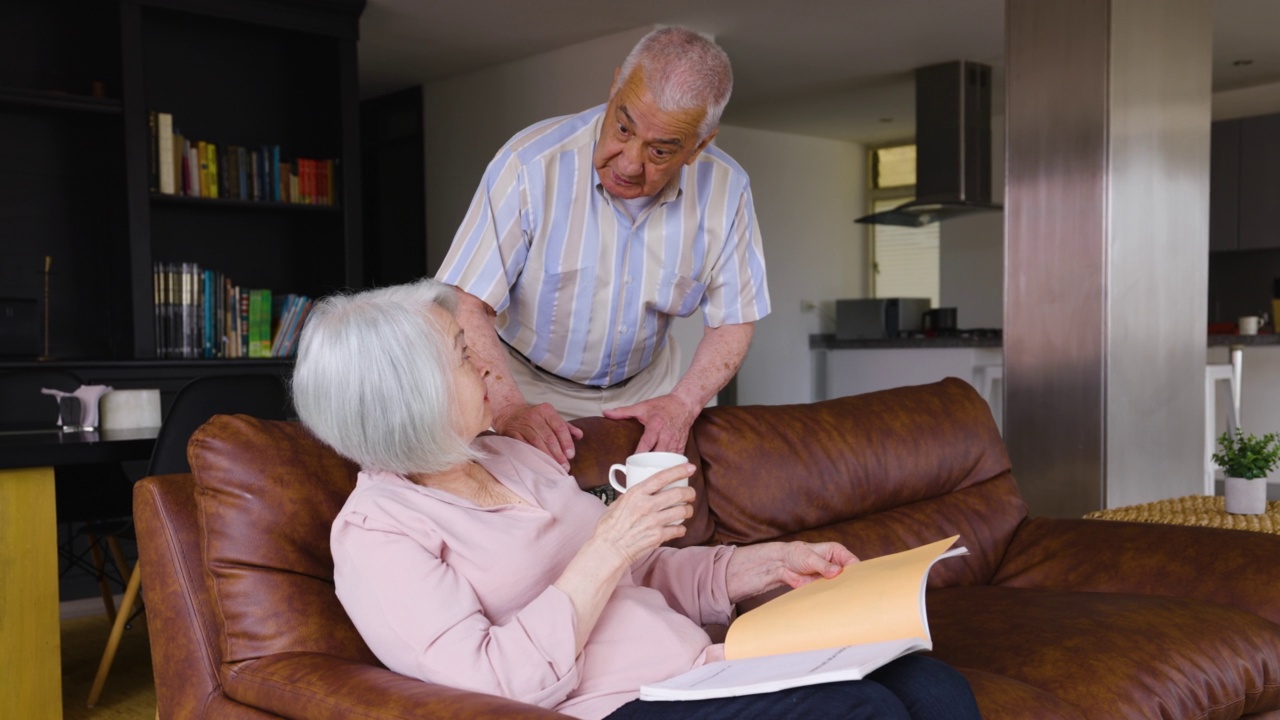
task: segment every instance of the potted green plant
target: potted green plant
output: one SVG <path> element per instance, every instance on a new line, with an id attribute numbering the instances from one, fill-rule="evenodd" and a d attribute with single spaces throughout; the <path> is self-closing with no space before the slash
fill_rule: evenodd
<path id="1" fill-rule="evenodd" d="M 1280 437 L 1275 433 L 1268 433 L 1260 437 L 1245 433 L 1239 427 L 1233 432 L 1224 432 L 1218 439 L 1218 450 L 1211 458 L 1225 471 L 1225 502 L 1227 512 L 1238 514 L 1258 514 L 1266 512 L 1266 477 L 1280 462 Z"/>

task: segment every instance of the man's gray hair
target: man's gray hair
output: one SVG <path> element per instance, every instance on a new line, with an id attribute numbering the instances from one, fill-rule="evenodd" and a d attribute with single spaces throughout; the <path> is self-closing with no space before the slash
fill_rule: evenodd
<path id="1" fill-rule="evenodd" d="M 426 312 L 433 306 L 454 313 L 457 298 L 453 287 L 428 278 L 413 283 L 353 293 L 331 295 L 318 301 L 308 315 L 301 336 L 291 387 L 295 408 L 303 424 L 322 441 L 367 470 L 381 470 L 402 474 L 438 472 L 480 456 L 455 421 L 453 373 L 458 361 L 453 340 Z"/>
<path id="2" fill-rule="evenodd" d="M 666 112 L 704 108 L 705 115 L 699 127 L 699 140 L 705 138 L 718 127 L 720 118 L 732 92 L 733 77 L 729 57 L 716 43 L 687 28 L 672 26 L 657 29 L 644 36 L 632 50 L 620 68 L 615 90 L 622 88 L 636 67 L 641 67 L 646 85 L 660 109 Z"/>

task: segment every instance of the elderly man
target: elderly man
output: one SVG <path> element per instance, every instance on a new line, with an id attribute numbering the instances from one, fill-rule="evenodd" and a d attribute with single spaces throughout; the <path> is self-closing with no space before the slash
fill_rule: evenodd
<path id="1" fill-rule="evenodd" d="M 487 380 L 496 431 L 540 447 L 567 468 L 579 430 L 565 420 L 590 415 L 637 419 L 646 428 L 636 450 L 682 450 L 695 417 L 737 372 L 749 347 L 754 323 L 770 311 L 761 244 L 747 174 L 729 156 L 710 145 L 733 84 L 729 59 L 716 44 L 687 29 L 667 27 L 645 35 L 616 72 L 608 103 L 575 115 L 543 121 L 515 135 L 490 163 L 470 209 L 436 278 L 462 289 L 458 318 L 474 350 L 487 358 L 493 371 Z M 701 306 L 706 326 L 688 370 L 681 375 L 680 353 L 668 330 L 673 316 L 688 317 Z"/>

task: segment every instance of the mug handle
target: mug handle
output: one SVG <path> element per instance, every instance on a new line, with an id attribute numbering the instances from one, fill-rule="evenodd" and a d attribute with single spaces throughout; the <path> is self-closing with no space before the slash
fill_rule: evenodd
<path id="1" fill-rule="evenodd" d="M 626 466 L 621 464 L 612 464 L 608 472 L 609 480 L 613 488 L 619 493 L 625 493 L 627 489 L 625 486 L 619 484 L 614 475 L 615 471 L 621 471 L 625 479 L 626 475 Z"/>

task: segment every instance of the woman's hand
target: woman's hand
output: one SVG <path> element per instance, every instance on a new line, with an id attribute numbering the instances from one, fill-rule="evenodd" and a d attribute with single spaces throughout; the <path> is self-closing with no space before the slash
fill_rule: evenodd
<path id="1" fill-rule="evenodd" d="M 845 566 L 858 562 L 858 558 L 843 546 L 835 542 L 819 543 L 808 543 L 796 542 L 785 544 L 782 565 L 782 581 L 793 588 L 798 588 L 820 578 L 832 578 L 837 576 Z"/>
<path id="2" fill-rule="evenodd" d="M 835 542 L 817 543 L 792 542 L 788 543 L 767 543 L 736 548 L 727 568 L 727 585 L 731 601 L 737 602 L 785 584 L 793 588 L 800 587 L 820 578 L 832 578 L 838 575 L 844 567 L 858 561 L 857 557 L 843 546 Z"/>
<path id="3" fill-rule="evenodd" d="M 689 478 L 696 468 L 687 463 L 660 471 L 641 482 L 629 487 L 610 507 L 598 522 L 591 542 L 597 542 L 612 549 L 628 567 L 664 542 L 684 535 L 686 530 L 682 522 L 692 516 L 692 504 L 697 494 L 690 487 L 668 487 L 671 483 Z"/>
<path id="4" fill-rule="evenodd" d="M 644 481 L 628 488 L 598 520 L 594 533 L 573 558 L 554 584 L 569 597 L 577 615 L 575 633 L 578 651 L 582 650 L 602 611 L 622 575 L 638 560 L 664 542 L 686 534 L 682 521 L 691 517 L 695 491 L 688 487 L 666 488 L 671 483 L 691 476 L 695 468 L 689 463 L 658 472 Z"/>

